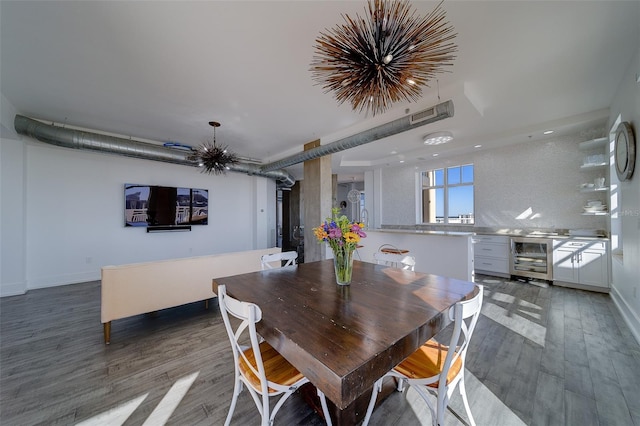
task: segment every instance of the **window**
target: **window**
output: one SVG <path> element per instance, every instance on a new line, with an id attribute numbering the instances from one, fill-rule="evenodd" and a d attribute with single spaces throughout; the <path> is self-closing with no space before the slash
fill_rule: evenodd
<path id="1" fill-rule="evenodd" d="M 422 223 L 457 224 L 474 224 L 474 177 L 473 164 L 464 165 L 425 171 L 420 174 L 421 180 L 421 189 Z"/>

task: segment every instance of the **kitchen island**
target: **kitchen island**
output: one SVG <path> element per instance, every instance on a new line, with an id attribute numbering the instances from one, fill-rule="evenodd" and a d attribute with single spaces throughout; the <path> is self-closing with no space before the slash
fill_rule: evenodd
<path id="1" fill-rule="evenodd" d="M 408 250 L 410 255 L 415 257 L 416 261 L 415 271 L 422 272 L 469 281 L 473 281 L 473 232 L 456 232 L 389 229 L 366 229 L 367 237 L 360 241 L 361 246 L 357 250 L 355 259 L 375 263 L 373 256 L 383 245 L 389 245 L 402 250 Z"/>

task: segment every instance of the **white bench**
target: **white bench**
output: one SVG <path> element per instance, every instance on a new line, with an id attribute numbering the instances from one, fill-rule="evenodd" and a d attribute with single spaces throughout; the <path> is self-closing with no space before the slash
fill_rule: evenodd
<path id="1" fill-rule="evenodd" d="M 101 320 L 103 324 L 105 344 L 110 344 L 111 321 L 132 316 L 156 311 L 198 301 L 205 301 L 207 308 L 209 299 L 216 297 L 212 290 L 212 279 L 221 277 L 253 272 L 261 270 L 261 255 L 281 252 L 280 248 L 272 248 L 246 251 L 177 259 L 103 267 L 101 271 Z"/>

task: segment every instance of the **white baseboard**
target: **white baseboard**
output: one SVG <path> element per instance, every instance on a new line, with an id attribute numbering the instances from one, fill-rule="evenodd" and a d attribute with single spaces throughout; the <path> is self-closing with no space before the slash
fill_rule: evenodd
<path id="1" fill-rule="evenodd" d="M 26 293 L 26 282 L 15 282 L 13 283 L 2 283 L 0 286 L 0 297 L 5 297 L 9 296 L 22 295 Z"/>
<path id="2" fill-rule="evenodd" d="M 84 272 L 59 276 L 55 276 L 43 278 L 26 282 L 4 283 L 0 284 L 0 297 L 6 297 L 26 294 L 28 290 L 47 288 L 80 283 L 101 280 L 100 273 L 90 272 Z"/>
<path id="3" fill-rule="evenodd" d="M 63 285 L 94 281 L 101 279 L 100 275 L 100 271 L 96 272 L 85 272 L 56 276 L 44 277 L 39 279 L 29 280 L 28 285 L 28 290 L 60 286 Z"/>
<path id="4" fill-rule="evenodd" d="M 631 309 L 627 302 L 617 291 L 615 287 L 613 287 L 610 292 L 610 294 L 615 304 L 629 328 L 636 340 L 640 345 L 640 319 L 636 313 Z"/>

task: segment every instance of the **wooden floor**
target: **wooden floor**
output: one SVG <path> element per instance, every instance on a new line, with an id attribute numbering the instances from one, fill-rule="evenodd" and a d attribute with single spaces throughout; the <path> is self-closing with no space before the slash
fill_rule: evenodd
<path id="1" fill-rule="evenodd" d="M 103 345 L 100 319 L 100 283 L 93 282 L 29 291 L 26 295 L 0 298 L 0 425 L 123 424 L 127 425 L 162 424 L 164 414 L 169 425 L 222 425 L 228 410 L 232 388 L 232 370 L 230 349 L 216 301 L 205 311 L 202 302 L 113 322 L 111 346 Z M 477 425 L 563 425 L 640 426 L 640 348 L 629 332 L 608 295 L 480 276 L 477 281 L 485 285 L 485 303 L 469 352 L 467 368 L 467 392 Z M 429 412 L 413 391 L 392 394 L 373 414 L 371 425 L 431 425 Z M 275 422 L 282 425 L 323 425 L 323 421 L 295 394 L 280 411 Z M 232 425 L 259 425 L 258 413 L 245 390 L 238 402 Z M 445 417 L 445 425 L 466 424 L 466 416 L 457 392 Z"/>

